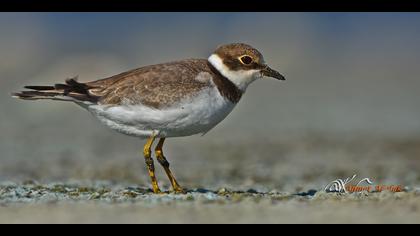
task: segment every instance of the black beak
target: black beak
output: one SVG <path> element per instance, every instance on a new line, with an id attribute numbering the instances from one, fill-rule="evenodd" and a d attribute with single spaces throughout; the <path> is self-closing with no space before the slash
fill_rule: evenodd
<path id="1" fill-rule="evenodd" d="M 263 76 L 271 77 L 279 80 L 284 80 L 282 81 L 286 80 L 285 77 L 278 72 L 274 70 L 267 66 L 261 71 Z"/>

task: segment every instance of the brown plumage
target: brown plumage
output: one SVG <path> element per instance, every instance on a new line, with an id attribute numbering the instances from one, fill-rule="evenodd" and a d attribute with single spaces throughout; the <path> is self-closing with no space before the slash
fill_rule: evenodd
<path id="1" fill-rule="evenodd" d="M 214 77 L 227 83 L 231 83 L 229 80 L 214 72 L 206 59 L 190 59 L 180 61 L 148 66 L 144 67 L 108 78 L 103 80 L 87 83 L 89 86 L 97 88 L 91 90 L 92 93 L 101 97 L 99 103 L 104 104 L 127 104 L 131 105 L 139 103 L 156 108 L 159 108 L 170 105 L 188 97 L 194 96 L 206 87 L 210 86 L 210 81 L 201 81 L 196 79 L 199 73 L 206 72 L 210 74 Z"/>
<path id="2" fill-rule="evenodd" d="M 200 92 L 205 87 L 210 86 L 211 82 L 207 81 L 197 80 L 196 77 L 203 72 L 209 73 L 221 94 L 226 97 L 232 102 L 236 103 L 240 100 L 242 93 L 233 83 L 222 75 L 205 59 L 189 59 L 179 61 L 155 65 L 146 66 L 119 74 L 111 77 L 95 81 L 84 83 L 77 82 L 76 78 L 67 79 L 65 84 L 57 84 L 53 86 L 26 86 L 25 88 L 30 89 L 35 91 L 24 91 L 13 94 L 16 97 L 27 100 L 47 99 L 58 100 L 69 100 L 73 99 L 77 101 L 96 103 L 106 105 L 130 105 L 141 104 L 155 108 L 161 108 L 175 103 L 185 98 L 193 96 Z"/>

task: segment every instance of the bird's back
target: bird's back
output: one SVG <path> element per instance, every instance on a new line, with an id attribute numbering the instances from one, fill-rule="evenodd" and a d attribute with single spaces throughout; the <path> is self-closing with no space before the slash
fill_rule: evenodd
<path id="1" fill-rule="evenodd" d="M 87 83 L 85 84 L 91 87 L 90 92 L 94 95 L 100 97 L 99 104 L 118 105 L 130 105 L 141 104 L 155 108 L 159 108 L 171 105 L 187 97 L 195 95 L 211 83 L 210 78 L 216 76 L 205 59 L 190 59 L 142 67 L 107 78 Z M 209 74 L 208 78 L 200 79 L 199 74 L 205 72 Z"/>

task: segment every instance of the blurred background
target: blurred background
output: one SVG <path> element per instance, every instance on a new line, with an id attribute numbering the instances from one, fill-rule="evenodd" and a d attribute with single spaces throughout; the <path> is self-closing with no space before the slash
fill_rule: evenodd
<path id="1" fill-rule="evenodd" d="M 269 189 L 273 188 L 290 191 L 300 191 L 312 188 L 319 189 L 337 178 L 347 178 L 357 173 L 361 178 L 368 177 L 378 183 L 387 184 L 420 185 L 420 77 L 420 14 L 412 13 L 0 13 L 0 182 L 34 180 L 38 181 L 103 180 L 148 186 L 149 181 L 140 151 L 144 141 L 118 134 L 105 128 L 87 112 L 73 104 L 47 101 L 29 102 L 12 99 L 9 93 L 18 91 L 25 85 L 48 85 L 78 75 L 80 82 L 99 79 L 141 66 L 185 58 L 207 58 L 218 45 L 233 42 L 245 42 L 261 50 L 269 64 L 287 77 L 284 83 L 268 79 L 259 81 L 250 86 L 242 101 L 227 119 L 204 137 L 197 136 L 173 139 L 167 142 L 166 153 L 180 182 L 189 187 L 219 188 L 223 187 Z M 159 170 L 159 178 L 164 186 L 169 187 L 164 173 Z"/>

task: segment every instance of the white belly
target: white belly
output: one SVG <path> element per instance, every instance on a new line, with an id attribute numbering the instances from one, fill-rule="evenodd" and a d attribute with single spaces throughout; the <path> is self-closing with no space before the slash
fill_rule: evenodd
<path id="1" fill-rule="evenodd" d="M 216 87 L 211 87 L 204 90 L 198 95 L 190 99 L 187 99 L 167 108 L 161 110 L 148 107 L 143 105 L 123 106 L 90 105 L 86 108 L 99 119 L 103 123 L 112 129 L 125 134 L 144 138 L 149 137 L 154 133 L 160 137 L 171 137 L 188 136 L 201 133 L 206 133 L 226 117 L 231 112 L 235 105 L 233 103 L 221 96 Z"/>

